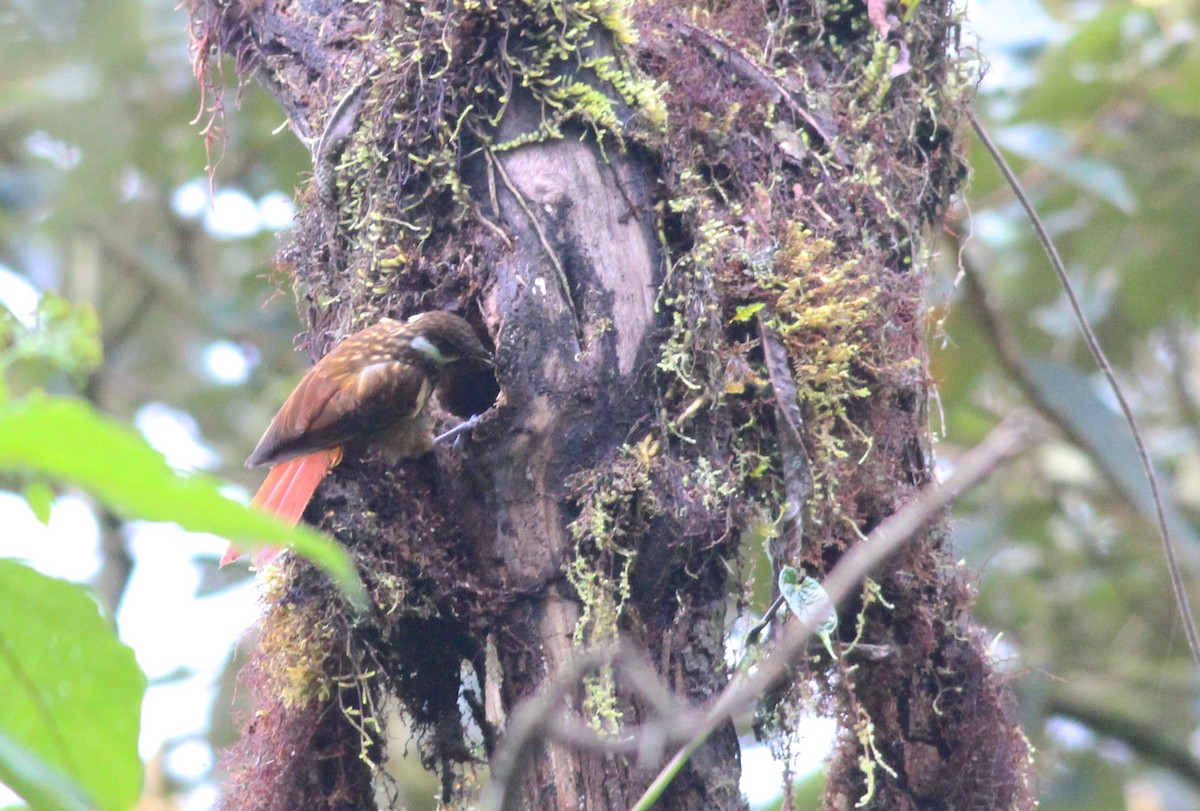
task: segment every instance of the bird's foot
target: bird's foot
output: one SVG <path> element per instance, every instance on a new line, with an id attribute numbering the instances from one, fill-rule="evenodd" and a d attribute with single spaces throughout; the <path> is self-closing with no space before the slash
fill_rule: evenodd
<path id="1" fill-rule="evenodd" d="M 470 418 L 439 435 L 434 438 L 434 444 L 439 443 L 445 440 L 453 438 L 462 434 L 474 428 L 479 422 L 482 415 L 475 415 Z"/>

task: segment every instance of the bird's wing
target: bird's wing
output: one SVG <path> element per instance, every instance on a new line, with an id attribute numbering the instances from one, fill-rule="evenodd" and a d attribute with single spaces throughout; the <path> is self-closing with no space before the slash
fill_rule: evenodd
<path id="1" fill-rule="evenodd" d="M 281 408 L 247 462 L 251 466 L 276 463 L 309 452 L 339 446 L 347 441 L 381 429 L 394 422 L 413 417 L 424 407 L 432 390 L 432 381 L 420 368 L 391 359 L 383 359 L 361 365 L 362 355 L 340 355 L 336 352 L 327 356 L 309 371 Z"/>
<path id="2" fill-rule="evenodd" d="M 419 367 L 393 360 L 371 363 L 358 372 L 354 395 L 355 399 L 354 408 L 369 421 L 375 416 L 389 422 L 413 418 L 425 407 L 432 390 L 432 381 L 427 373 Z"/>
<path id="3" fill-rule="evenodd" d="M 338 444 L 319 444 L 322 434 L 328 434 L 330 429 L 345 418 L 348 412 L 339 394 L 337 380 L 325 374 L 319 362 L 302 379 L 275 416 L 247 461 L 249 466 L 277 463 L 299 455 Z"/>

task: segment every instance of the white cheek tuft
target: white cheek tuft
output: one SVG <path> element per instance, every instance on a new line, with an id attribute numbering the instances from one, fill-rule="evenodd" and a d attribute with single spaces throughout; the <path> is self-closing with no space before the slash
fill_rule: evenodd
<path id="1" fill-rule="evenodd" d="M 418 335 L 411 340 L 410 345 L 414 350 L 438 363 L 444 363 L 446 359 L 438 347 L 423 336 Z"/>

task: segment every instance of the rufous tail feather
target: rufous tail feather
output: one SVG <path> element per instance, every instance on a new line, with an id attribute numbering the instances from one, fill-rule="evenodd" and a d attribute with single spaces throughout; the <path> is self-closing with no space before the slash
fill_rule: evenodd
<path id="1" fill-rule="evenodd" d="M 251 503 L 292 526 L 300 520 L 315 490 L 326 474 L 341 459 L 339 449 L 319 451 L 280 463 L 272 468 Z M 282 547 L 259 547 L 252 556 L 255 567 L 260 568 L 274 560 L 282 551 Z M 243 552 L 231 544 L 218 565 L 222 567 L 240 558 Z"/>

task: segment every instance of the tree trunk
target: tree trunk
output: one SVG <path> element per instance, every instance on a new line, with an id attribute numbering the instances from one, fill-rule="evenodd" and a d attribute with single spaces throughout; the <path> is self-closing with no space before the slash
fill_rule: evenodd
<path id="1" fill-rule="evenodd" d="M 424 762 L 442 776 L 444 801 L 467 800 L 475 762 L 493 756 L 517 709 L 569 665 L 578 650 L 620 636 L 649 657 L 671 692 L 697 703 L 726 685 L 727 605 L 750 601 L 753 560 L 768 540 L 776 565 L 804 566 L 816 576 L 929 480 L 922 290 L 925 228 L 937 221 L 963 173 L 952 132 L 967 84 L 948 50 L 953 32 L 943 3 L 902 6 L 886 22 L 873 4 L 774 6 L 740 0 L 701 13 L 665 3 L 575 2 L 192 2 L 198 70 L 209 70 L 221 50 L 271 91 L 314 156 L 314 173 L 280 262 L 293 271 L 309 324 L 307 348 L 313 358 L 378 317 L 447 308 L 468 317 L 495 347 L 495 380 L 470 376 L 448 385 L 444 412 L 487 414 L 470 439 L 436 451 L 436 462 L 388 465 L 372 454 L 346 461 L 324 482 L 306 516 L 352 549 L 375 601 L 369 616 L 354 616 L 319 574 L 295 561 L 271 586 L 260 651 L 248 676 L 260 706 L 231 762 L 227 808 L 356 808 L 394 804 L 378 774 L 386 706 L 394 697 L 411 724 Z M 917 539 L 842 617 L 840 647 L 848 648 L 858 626 L 882 654 L 855 667 L 814 655 L 760 707 L 759 733 L 786 751 L 805 705 L 836 714 L 844 731 L 827 789 L 830 808 L 997 808 L 1027 803 L 1025 746 L 1002 686 L 964 617 L 968 591 L 939 526 Z M 519 779 L 524 805 L 537 809 L 628 808 L 651 782 L 662 760 L 590 754 L 548 734 Z M 728 722 L 696 752 L 656 808 L 740 808 L 738 744 Z M 554 718 L 579 717 L 606 733 L 662 719 L 625 672 L 597 667 L 551 709 Z"/>

